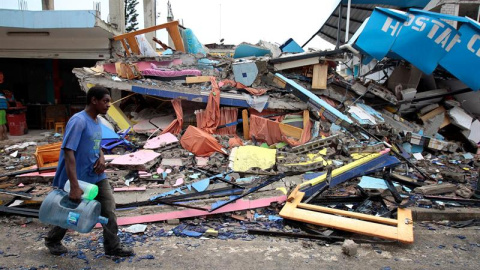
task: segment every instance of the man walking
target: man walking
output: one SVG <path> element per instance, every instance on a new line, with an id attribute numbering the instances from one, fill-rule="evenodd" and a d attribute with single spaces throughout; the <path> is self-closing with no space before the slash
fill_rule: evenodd
<path id="1" fill-rule="evenodd" d="M 84 110 L 72 116 L 67 124 L 61 149 L 57 171 L 53 183 L 54 186 L 63 189 L 67 180 L 70 180 L 70 200 L 79 202 L 83 193 L 78 184 L 78 180 L 80 180 L 98 185 L 98 194 L 95 199 L 101 203 L 101 215 L 108 218 L 108 223 L 103 225 L 104 247 L 106 255 L 118 256 L 125 257 L 134 255 L 133 250 L 121 246 L 119 237 L 117 236 L 118 228 L 115 212 L 115 203 L 111 187 L 104 172 L 105 168 L 105 160 L 100 145 L 102 137 L 101 128 L 97 114 L 106 114 L 110 106 L 111 98 L 109 92 L 106 88 L 94 86 L 87 92 L 87 104 Z M 61 242 L 67 231 L 67 230 L 56 225 L 48 234 L 44 241 L 51 254 L 60 255 L 69 251 Z"/>

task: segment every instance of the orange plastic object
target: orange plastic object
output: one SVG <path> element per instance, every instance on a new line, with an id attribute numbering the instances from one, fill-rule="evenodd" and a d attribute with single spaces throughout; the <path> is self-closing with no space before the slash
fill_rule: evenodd
<path id="1" fill-rule="evenodd" d="M 182 137 L 180 142 L 183 148 L 191 152 L 197 156 L 205 157 L 206 156 L 211 156 L 213 153 L 218 152 L 226 154 L 222 147 L 213 136 L 202 130 L 198 128 L 193 126 L 189 126 Z"/>
<path id="2" fill-rule="evenodd" d="M 170 133 L 175 134 L 179 134 L 181 131 L 183 123 L 183 111 L 180 99 L 174 99 L 171 101 L 176 114 L 177 119 L 173 120 L 165 130 L 163 130 L 161 134 Z"/>
<path id="3" fill-rule="evenodd" d="M 34 154 L 36 159 L 38 168 L 48 167 L 53 166 L 55 166 L 59 160 L 60 151 L 62 143 L 63 142 L 59 142 L 57 143 L 49 144 L 41 146 L 38 146 Z"/>

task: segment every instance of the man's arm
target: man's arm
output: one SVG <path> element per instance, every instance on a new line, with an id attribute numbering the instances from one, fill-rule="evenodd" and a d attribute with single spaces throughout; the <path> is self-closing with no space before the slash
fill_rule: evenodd
<path id="1" fill-rule="evenodd" d="M 70 181 L 70 190 L 69 197 L 71 201 L 77 202 L 81 201 L 81 197 L 83 193 L 84 192 L 80 189 L 77 177 L 76 168 L 76 160 L 74 155 L 74 151 L 70 149 L 64 148 L 65 159 L 65 163 L 67 176 Z"/>
<path id="2" fill-rule="evenodd" d="M 104 155 L 102 149 L 100 149 L 99 152 L 99 157 L 94 165 L 94 169 L 95 173 L 100 174 L 104 172 L 106 168 L 105 160 Z"/>

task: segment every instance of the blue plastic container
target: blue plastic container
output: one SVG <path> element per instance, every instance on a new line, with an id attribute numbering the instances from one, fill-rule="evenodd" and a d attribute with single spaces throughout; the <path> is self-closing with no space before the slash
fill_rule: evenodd
<path id="1" fill-rule="evenodd" d="M 59 226 L 66 229 L 71 229 L 83 233 L 87 233 L 91 231 L 96 224 L 96 223 L 107 224 L 108 219 L 100 215 L 101 211 L 101 204 L 95 200 L 83 200 L 79 203 L 72 202 L 69 198 L 69 194 L 63 190 L 57 189 L 51 192 L 45 199 L 40 207 L 39 216 L 40 221 L 44 223 Z"/>

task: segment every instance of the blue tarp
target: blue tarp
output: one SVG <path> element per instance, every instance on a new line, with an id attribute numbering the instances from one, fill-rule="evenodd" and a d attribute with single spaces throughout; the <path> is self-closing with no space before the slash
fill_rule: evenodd
<path id="1" fill-rule="evenodd" d="M 414 9 L 405 12 L 382 8 L 376 8 L 358 38 L 354 46 L 364 54 L 371 56 L 379 60 L 386 56 L 396 59 L 402 59 L 408 61 L 427 75 L 432 73 L 439 64 L 475 91 L 480 89 L 480 69 L 471 67 L 480 67 L 480 24 L 468 18 L 437 13 Z M 463 22 L 463 24 L 459 31 L 441 19 Z"/>

